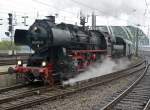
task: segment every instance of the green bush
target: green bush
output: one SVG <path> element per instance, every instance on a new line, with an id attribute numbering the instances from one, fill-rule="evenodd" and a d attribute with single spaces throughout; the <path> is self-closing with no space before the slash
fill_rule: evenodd
<path id="1" fill-rule="evenodd" d="M 14 44 L 15 43 L 8 40 L 3 40 L 1 41 L 0 42 L 0 50 L 9 50 L 13 49 L 16 50 L 20 50 L 20 47 L 19 47 Z"/>

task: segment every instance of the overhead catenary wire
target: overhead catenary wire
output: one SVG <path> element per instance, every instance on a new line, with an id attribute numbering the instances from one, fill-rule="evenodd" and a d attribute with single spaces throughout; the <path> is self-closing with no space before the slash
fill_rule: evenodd
<path id="1" fill-rule="evenodd" d="M 150 13 L 148 5 L 147 0 L 144 0 L 145 2 L 146 7 L 148 12 L 149 15 Z M 147 36 L 149 36 L 149 23 L 148 25 L 148 29 Z M 145 14 L 146 16 L 146 13 Z"/>
<path id="2" fill-rule="evenodd" d="M 69 11 L 59 8 L 55 7 L 52 5 L 48 3 L 46 3 L 40 0 L 32 0 L 32 1 L 45 6 L 49 8 L 53 8 L 55 10 L 60 10 L 58 11 L 69 13 L 73 15 L 77 14 L 78 13 L 74 13 L 70 11 Z M 81 5 L 85 7 L 88 7 L 90 9 L 95 10 L 103 14 L 104 14 L 106 13 L 102 10 L 95 8 L 92 7 L 84 3 L 80 2 L 76 0 L 70 0 L 77 4 Z M 33 17 L 28 15 L 27 12 L 23 12 L 26 14 L 18 14 L 18 12 L 17 11 L 13 11 L 17 13 L 16 16 L 24 16 L 25 15 L 29 16 L 29 20 L 30 19 L 34 19 L 37 17 Z M 135 25 L 136 26 L 138 25 L 128 20 L 121 18 L 117 17 L 119 16 L 114 16 L 115 18 L 125 21 L 130 22 L 130 23 Z M 46 15 L 39 14 L 39 16 L 44 16 Z M 72 19 L 71 16 L 70 19 Z M 21 11 L 20 13 L 22 13 Z"/>
<path id="3" fill-rule="evenodd" d="M 55 7 L 52 5 L 38 0 L 31 0 L 37 3 L 41 4 L 50 8 L 54 8 L 52 9 L 57 10 L 59 11 L 68 13 L 73 15 L 77 13 L 74 13 L 70 11 L 65 10 Z"/>
<path id="4" fill-rule="evenodd" d="M 148 5 L 147 0 L 144 0 L 145 2 L 146 7 L 149 14 L 150 14 L 149 8 Z"/>
<path id="5" fill-rule="evenodd" d="M 32 1 L 45 6 L 49 8 L 53 8 L 54 10 L 58 10 L 64 12 L 74 15 L 78 14 L 76 13 L 74 13 L 70 11 L 65 10 L 55 7 L 50 4 L 48 4 L 44 2 L 37 0 L 32 0 Z M 32 17 L 30 16 L 29 19 L 35 19 L 39 17 L 40 16 L 44 16 L 44 17 L 48 15 L 39 14 L 40 11 L 37 11 L 38 14 L 36 14 L 36 17 Z M 18 14 L 18 12 L 19 11 L 13 11 L 17 13 L 16 16 L 23 16 L 28 15 L 29 16 L 27 13 L 28 12 L 19 12 L 20 13 L 25 13 L 24 15 L 22 14 Z M 75 17 L 67 17 L 71 19 L 74 18 L 79 18 L 77 16 Z M 2 12 L 5 13 L 7 12 Z M 34 15 L 35 16 L 35 12 Z M 69 21 L 71 21 L 70 19 Z M 42 10 L 42 12 L 43 12 L 43 11 Z M 60 15 L 59 16 L 60 18 Z"/>
<path id="6" fill-rule="evenodd" d="M 101 10 L 90 6 L 84 3 L 80 2 L 76 0 L 70 0 L 73 2 L 77 4 L 88 8 L 96 11 L 102 13 L 100 14 L 105 14 L 105 12 Z M 114 16 L 115 18 L 128 22 L 137 27 L 137 24 L 134 23 L 128 20 L 122 19 L 124 18 L 119 18 L 118 16 Z M 142 26 L 142 25 L 141 24 L 141 26 Z"/>
<path id="7" fill-rule="evenodd" d="M 11 13 L 13 13 L 14 16 L 14 20 L 19 19 L 20 18 L 20 21 L 22 19 L 23 22 L 23 19 L 22 18 L 23 16 L 28 16 L 28 21 L 30 21 L 30 23 L 29 24 L 31 24 L 31 20 L 32 20 L 32 22 L 37 18 L 33 17 L 27 14 L 16 14 L 16 12 L 13 12 L 13 11 Z M 69 17 L 61 16 L 61 15 L 59 15 L 59 18 L 61 18 L 62 19 L 62 21 L 60 21 L 61 23 L 62 21 L 66 21 L 66 22 L 75 22 L 75 21 L 73 21 L 73 19 L 72 19 L 73 17 L 70 17 L 68 18 Z M 3 25 L 8 25 L 7 20 L 8 17 L 7 17 L 9 12 L 5 12 L 0 10 L 0 12 L 3 12 L 3 14 L 7 15 L 6 17 L 3 17 L 3 21 L 2 22 L 4 22 Z M 21 24 L 23 25 L 21 22 L 18 22 L 18 20 L 17 20 L 16 25 L 21 25 Z M 45 17 L 46 15 L 41 15 L 41 14 L 38 15 L 43 16 Z M 1 25 L 0 26 L 2 27 Z M 20 17 L 18 18 L 18 17 Z M 71 18 L 69 19 L 69 18 Z M 77 20 L 77 19 L 76 20 Z"/>

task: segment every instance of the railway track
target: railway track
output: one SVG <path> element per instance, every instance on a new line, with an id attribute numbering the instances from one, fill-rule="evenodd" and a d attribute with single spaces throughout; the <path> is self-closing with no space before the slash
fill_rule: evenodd
<path id="1" fill-rule="evenodd" d="M 9 95 L 7 92 L 7 96 L 5 92 L 3 96 L 3 94 L 0 95 L 1 96 L 0 100 L 0 104 L 12 101 L 12 100 L 16 100 L 20 98 L 28 97 L 34 95 L 39 94 L 43 92 L 50 91 L 53 89 L 51 88 L 50 88 L 47 86 L 42 86 L 38 87 L 34 87 L 30 88 L 27 87 L 22 89 L 20 93 L 18 89 L 18 91 L 14 91 L 13 95 L 10 91 Z"/>
<path id="2" fill-rule="evenodd" d="M 114 96 L 112 98 L 114 99 L 100 110 L 149 110 L 150 108 L 150 68 L 149 70 L 150 65 L 150 63 L 146 68 L 145 70 L 135 82 L 124 91 L 120 93 L 118 93 Z"/>
<path id="3" fill-rule="evenodd" d="M 5 110 L 15 110 L 20 109 L 42 103 L 47 101 L 52 100 L 63 97 L 67 96 L 80 91 L 88 89 L 91 87 L 104 84 L 104 83 L 109 82 L 116 79 L 129 75 L 130 75 L 139 71 L 142 71 L 145 67 L 145 66 L 144 62 L 142 62 L 129 68 L 125 69 L 121 71 L 116 72 L 101 76 L 84 81 L 77 82 L 74 86 L 62 88 L 57 86 L 52 88 L 45 87 L 39 88 L 37 88 L 29 90 L 5 97 L 1 98 L 0 101 L 0 109 Z"/>
<path id="4" fill-rule="evenodd" d="M 14 90 L 19 88 L 26 87 L 29 85 L 27 84 L 18 84 L 8 87 L 2 88 L 0 89 L 0 93 L 10 91 L 10 90 Z"/>
<path id="5" fill-rule="evenodd" d="M 0 54 L 0 66 L 9 65 L 11 65 L 16 64 L 17 60 L 18 59 L 22 60 L 25 64 L 26 63 L 28 58 L 31 54 L 24 54 L 10 55 L 4 54 Z"/>
<path id="6" fill-rule="evenodd" d="M 13 65 L 17 63 L 17 59 L 13 58 L 14 59 L 9 58 L 11 59 L 6 59 L 0 60 L 0 66 L 11 65 Z M 24 58 L 19 59 L 22 60 L 25 64 L 27 61 L 28 57 Z"/>

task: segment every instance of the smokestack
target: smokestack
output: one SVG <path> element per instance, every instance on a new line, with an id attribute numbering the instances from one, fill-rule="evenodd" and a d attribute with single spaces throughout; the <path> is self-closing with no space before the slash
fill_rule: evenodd
<path id="1" fill-rule="evenodd" d="M 96 28 L 96 16 L 94 12 L 92 12 L 92 29 L 95 30 Z"/>
<path id="2" fill-rule="evenodd" d="M 46 16 L 49 21 L 53 23 L 55 23 L 55 16 Z"/>

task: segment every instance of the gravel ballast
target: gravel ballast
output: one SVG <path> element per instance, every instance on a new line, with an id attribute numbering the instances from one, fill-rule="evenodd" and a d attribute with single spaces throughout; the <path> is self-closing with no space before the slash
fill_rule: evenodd
<path id="1" fill-rule="evenodd" d="M 100 86 L 93 87 L 87 90 L 79 92 L 69 96 L 65 97 L 61 99 L 59 99 L 52 101 L 47 102 L 40 105 L 34 106 L 30 108 L 23 110 L 97 110 L 101 108 L 103 106 L 107 104 L 108 103 L 104 103 L 104 100 L 110 96 L 111 96 L 118 91 L 126 87 L 132 83 L 137 77 L 139 73 L 144 72 L 142 71 L 141 71 L 137 73 L 136 74 L 127 76 L 108 83 Z"/>

